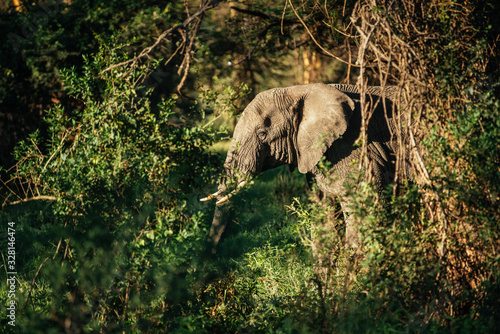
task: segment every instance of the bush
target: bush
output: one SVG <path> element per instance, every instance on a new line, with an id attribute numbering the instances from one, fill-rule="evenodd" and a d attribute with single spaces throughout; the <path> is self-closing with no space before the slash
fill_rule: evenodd
<path id="1" fill-rule="evenodd" d="M 49 130 L 49 140 L 42 144 L 37 132 L 16 148 L 17 165 L 10 170 L 12 178 L 1 191 L 8 206 L 2 213 L 2 221 L 16 221 L 18 228 L 18 258 L 26 260 L 17 262 L 21 287 L 18 291 L 18 326 L 25 332 L 45 332 L 45 328 L 53 328 L 54 332 L 64 331 L 79 332 L 99 331 L 112 332 L 139 332 L 168 327 L 164 314 L 180 301 L 189 297 L 198 278 L 192 264 L 201 262 L 207 230 L 204 221 L 209 213 L 194 205 L 197 192 L 217 174 L 214 166 L 220 161 L 206 150 L 217 137 L 216 133 L 193 122 L 174 123 L 171 119 L 175 112 L 175 100 L 163 100 L 154 110 L 148 101 L 150 90 L 142 89 L 138 83 L 148 74 L 146 65 L 117 69 L 102 73 L 105 68 L 121 60 L 120 47 L 103 41 L 100 52 L 93 57 L 86 57 L 83 72 L 80 76 L 75 69 L 62 70 L 65 88 L 86 106 L 80 110 L 64 110 L 60 105 L 47 112 L 45 119 Z M 2 295 L 2 303 L 6 303 L 6 295 Z M 44 143 L 45 153 L 39 148 Z"/>
<path id="2" fill-rule="evenodd" d="M 180 19 L 184 4 L 139 8 L 136 2 L 85 5 L 82 1 L 70 9 L 93 13 L 75 31 L 94 21 L 102 34 L 92 37 L 86 57 L 61 71 L 57 77 L 42 75 L 39 82 L 60 85 L 74 103 L 57 105 L 46 112 L 47 135 L 37 131 L 16 147 L 16 165 L 2 175 L 0 221 L 16 223 L 17 325 L 24 332 L 122 332 L 215 333 L 240 332 L 296 333 L 361 332 L 497 332 L 499 288 L 499 168 L 500 126 L 498 26 L 493 5 L 490 1 L 360 1 L 354 2 L 289 1 L 285 9 L 255 0 L 235 13 L 228 7 L 207 21 L 194 20 L 188 35 L 174 34 L 145 60 L 114 67 L 147 44 L 155 30 Z M 223 136 L 211 127 L 224 122 L 220 114 L 236 115 L 250 88 L 275 84 L 268 76 L 295 78 L 288 71 L 290 58 L 317 55 L 316 47 L 333 55 L 343 51 L 343 60 L 356 58 L 344 52 L 356 51 L 359 69 L 344 68 L 348 76 L 360 74 L 359 84 L 396 85 L 399 93 L 396 155 L 399 181 L 412 170 L 411 182 L 398 182 L 380 197 L 366 181 L 351 189 L 356 218 L 360 221 L 362 247 L 359 253 L 344 248 L 344 221 L 335 199 L 303 195 L 304 178 L 283 168 L 269 171 L 232 198 L 236 216 L 216 254 L 207 251 L 206 242 L 213 206 L 198 204 L 197 197 L 214 189 L 223 163 L 211 145 Z M 198 73 L 196 84 L 204 92 L 197 97 L 205 106 L 169 94 L 181 79 L 190 89 L 195 84 L 185 75 Z M 134 13 L 133 24 L 118 37 L 108 37 L 125 16 L 126 11 Z M 56 37 L 37 29 L 40 39 L 23 41 L 57 47 Z M 0 99 L 14 98 L 17 85 L 0 86 Z M 212 87 L 215 82 L 232 82 L 236 76 L 239 85 L 228 85 L 220 95 Z M 173 61 L 167 66 L 157 59 L 162 51 Z M 302 73 L 311 79 L 321 61 Z M 10 301 L 6 289 L 0 291 L 0 303 Z M 276 64 L 286 65 L 286 71 L 267 71 Z M 362 170 L 370 170 L 369 159 L 361 159 Z M 286 50 L 295 48 L 297 53 L 281 59 Z M 6 77 L 16 72 L 5 66 Z M 347 34 L 338 33 L 349 22 Z M 175 64 L 184 66 L 173 75 Z M 219 65 L 233 60 L 232 67 Z M 239 84 L 247 79 L 253 86 Z"/>

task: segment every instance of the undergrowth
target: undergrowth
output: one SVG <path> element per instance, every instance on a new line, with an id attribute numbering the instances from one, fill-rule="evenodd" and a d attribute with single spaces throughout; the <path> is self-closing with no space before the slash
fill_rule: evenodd
<path id="1" fill-rule="evenodd" d="M 215 188 L 222 171 L 224 147 L 217 143 L 230 137 L 227 131 L 215 126 L 223 110 L 229 120 L 237 112 L 236 100 L 246 99 L 249 92 L 245 85 L 231 85 L 218 89 L 200 89 L 199 103 L 184 103 L 177 93 L 152 98 L 154 87 L 146 84 L 162 61 L 151 59 L 114 66 L 131 58 L 127 43 L 117 42 L 116 38 L 98 36 L 99 51 L 84 57 L 82 67 L 60 70 L 61 87 L 76 101 L 73 105 L 58 103 L 45 112 L 46 135 L 37 131 L 16 146 L 14 167 L 2 172 L 1 278 L 10 274 L 7 265 L 8 223 L 15 225 L 16 331 L 27 333 L 328 333 L 398 332 L 473 333 L 499 331 L 499 190 L 500 104 L 498 98 L 498 28 L 491 19 L 493 6 L 489 1 L 367 2 L 343 3 L 352 10 L 348 46 L 358 51 L 361 90 L 366 82 L 397 85 L 399 111 L 396 152 L 398 182 L 383 194 L 375 193 L 369 181 L 352 188 L 354 216 L 360 222 L 361 248 L 357 251 L 344 248 L 345 222 L 336 199 L 323 196 L 314 186 L 308 191 L 304 175 L 281 168 L 262 174 L 231 200 L 236 216 L 214 253 L 207 239 L 214 208 L 198 200 Z M 323 41 L 331 42 L 328 37 L 339 11 L 323 11 L 322 1 L 291 1 L 280 15 L 288 15 L 286 23 L 314 24 Z M 11 303 L 7 287 L 1 285 L 0 305 Z M 5 333 L 13 328 L 3 312 L 0 328 Z M 179 35 L 189 49 L 183 55 L 189 62 L 193 43 Z M 172 6 L 166 6 L 161 15 L 168 17 Z M 414 172 L 407 182 L 401 181 L 408 171 Z M 361 170 L 369 170 L 369 159 L 365 159 Z M 185 79 L 190 69 L 177 73 Z M 307 22 L 293 21 L 304 16 Z"/>

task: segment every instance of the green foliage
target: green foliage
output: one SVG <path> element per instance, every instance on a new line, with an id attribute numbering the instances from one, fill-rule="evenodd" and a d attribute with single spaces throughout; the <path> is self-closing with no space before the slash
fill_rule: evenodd
<path id="1" fill-rule="evenodd" d="M 199 9 L 197 2 L 74 1 L 52 7 L 31 6 L 22 12 L 3 12 L 0 27 L 8 41 L 1 46 L 0 103 L 12 110 L 43 109 L 44 124 L 15 147 L 15 166 L 2 174 L 1 249 L 5 260 L 6 222 L 16 221 L 17 328 L 26 333 L 92 332 L 129 333 L 296 333 L 423 332 L 498 332 L 499 268 L 498 244 L 500 115 L 498 59 L 496 13 L 488 1 L 432 2 L 424 15 L 398 7 L 402 2 L 377 2 L 377 8 L 364 1 L 289 1 L 285 9 L 282 4 L 256 0 L 231 3 L 243 11 L 233 11 L 223 2 L 205 17 L 194 40 L 191 69 L 184 93 L 197 101 L 182 100 L 175 90 L 180 78 L 181 53 L 173 55 L 186 35 L 174 34 L 140 62 L 108 69 L 148 47 L 161 32 L 185 20 L 185 2 L 191 14 Z M 332 52 L 359 47 L 359 40 L 347 42 L 341 32 L 346 24 L 360 28 L 368 27 L 390 27 L 372 32 L 377 50 L 390 50 L 392 63 L 404 58 L 397 71 L 389 67 L 380 71 L 412 93 L 420 86 L 403 86 L 416 75 L 428 90 L 421 96 L 411 94 L 409 101 L 418 101 L 409 112 L 421 128 L 425 153 L 418 162 L 429 172 L 429 180 L 400 184 L 382 194 L 375 193 L 369 181 L 352 188 L 354 213 L 360 222 L 362 247 L 358 252 L 344 248 L 345 223 L 336 199 L 322 198 L 315 189 L 306 197 L 304 177 L 282 168 L 264 173 L 231 199 L 236 217 L 215 253 L 211 253 L 206 241 L 214 205 L 200 204 L 197 199 L 215 188 L 221 169 L 225 146 L 219 143 L 254 90 L 297 83 L 303 56 L 317 52 L 316 42 Z M 323 69 L 325 82 L 345 75 Z M 363 5 L 381 20 L 362 18 Z M 9 298 L 3 284 L 0 289 L 0 304 L 5 305 Z M 406 64 L 423 66 L 398 76 Z M 6 333 L 10 328 L 3 319 L 0 328 Z M 0 277 L 8 271 L 2 261 Z M 351 24 L 350 12 L 359 18 Z M 20 124 L 33 121 L 28 115 Z"/>
<path id="2" fill-rule="evenodd" d="M 107 67 L 123 59 L 117 47 L 103 42 L 100 53 L 86 59 L 82 75 L 73 70 L 61 70 L 66 89 L 84 103 L 85 109 L 67 112 L 59 105 L 46 113 L 49 135 L 44 155 L 39 148 L 40 140 L 36 133 L 17 147 L 16 156 L 19 162 L 12 177 L 20 185 L 25 185 L 26 192 L 19 194 L 21 200 L 51 200 L 42 204 L 32 201 L 2 212 L 2 219 L 16 221 L 20 229 L 19 252 L 28 263 L 18 263 L 23 289 L 19 291 L 18 325 L 25 332 L 41 332 L 47 326 L 64 330 L 88 332 L 100 330 L 136 332 L 164 325 L 163 313 L 175 303 L 189 295 L 189 285 L 197 282 L 191 264 L 201 260 L 206 231 L 202 223 L 206 214 L 186 204 L 193 199 L 193 192 L 212 178 L 213 166 L 220 161 L 205 150 L 217 138 L 214 134 L 192 123 L 176 124 L 169 120 L 174 113 L 175 101 L 165 99 L 153 112 L 147 96 L 136 83 L 147 74 L 145 65 L 129 69 L 118 69 L 99 74 Z M 29 283 L 35 276 L 37 285 Z M 41 266 L 37 274 L 35 263 Z"/>
<path id="3" fill-rule="evenodd" d="M 356 190 L 356 203 L 357 215 L 362 222 L 363 241 L 366 258 L 363 262 L 369 273 L 360 277 L 367 292 L 365 301 L 371 302 L 371 309 L 382 315 L 390 313 L 400 324 L 381 319 L 397 331 L 450 331 L 477 332 L 498 330 L 498 325 L 491 312 L 494 308 L 490 298 L 498 298 L 497 290 L 499 275 L 497 244 L 500 236 L 498 226 L 500 208 L 498 199 L 499 171 L 498 149 L 500 140 L 497 124 L 500 116 L 498 96 L 498 53 L 486 51 L 491 47 L 490 34 L 498 34 L 499 28 L 485 23 L 491 20 L 488 4 L 468 4 L 467 10 L 461 11 L 435 0 L 426 18 L 415 14 L 419 11 L 412 11 L 410 15 L 402 15 L 396 10 L 390 11 L 378 10 L 370 20 L 387 16 L 394 22 L 390 27 L 410 44 L 420 63 L 414 67 L 405 60 L 400 60 L 398 69 L 394 69 L 394 77 L 403 77 L 408 73 L 426 73 L 419 78 L 427 83 L 422 93 L 417 81 L 406 83 L 415 91 L 405 95 L 406 100 L 422 99 L 423 105 L 417 109 L 419 114 L 413 122 L 421 127 L 425 155 L 412 157 L 416 183 L 389 190 L 384 198 L 390 199 L 390 206 L 381 210 L 374 200 L 373 192 L 362 187 Z M 435 36 L 433 43 L 423 42 L 415 31 L 407 28 L 409 21 L 427 36 Z M 375 35 L 383 41 L 387 29 Z M 429 174 L 421 172 L 422 164 Z M 468 30 L 471 25 L 482 28 Z M 410 68 L 406 72 L 402 70 L 406 65 Z M 386 2 L 382 7 L 390 8 Z"/>
<path id="4" fill-rule="evenodd" d="M 4 153 L 0 158 L 0 166 L 8 167 L 13 164 L 11 153 L 18 142 L 37 129 L 41 130 L 41 137 L 45 135 L 46 129 L 42 119 L 45 112 L 56 102 L 69 109 L 74 108 L 80 103 L 63 92 L 61 84 L 60 71 L 65 68 L 73 68 L 80 74 L 83 64 L 82 55 L 90 55 L 99 51 L 99 36 L 117 35 L 120 42 L 125 44 L 124 49 L 132 55 L 151 43 L 158 31 L 165 29 L 183 13 L 182 4 L 162 4 L 155 0 L 149 1 L 96 1 L 76 0 L 69 3 L 65 1 L 36 1 L 23 3 L 27 8 L 19 12 L 14 10 L 1 12 L 0 29 L 2 41 L 0 45 L 0 72 L 2 76 L 0 83 L 0 102 L 3 112 L 0 116 L 0 126 L 7 134 L 0 145 Z M 174 47 L 175 39 L 173 44 L 165 46 L 166 52 Z M 160 58 L 160 54 L 153 52 L 155 57 Z"/>

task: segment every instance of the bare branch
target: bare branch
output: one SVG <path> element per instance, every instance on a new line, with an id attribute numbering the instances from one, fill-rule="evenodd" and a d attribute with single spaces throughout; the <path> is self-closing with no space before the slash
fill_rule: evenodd
<path id="1" fill-rule="evenodd" d="M 188 17 L 182 24 L 172 27 L 164 32 L 158 36 L 155 42 L 150 46 L 142 50 L 140 54 L 133 58 L 128 60 L 111 66 L 105 69 L 100 73 L 101 75 L 115 68 L 131 64 L 134 66 L 137 62 L 143 58 L 148 57 L 151 52 L 168 36 L 174 32 L 178 30 L 187 30 L 188 26 L 196 19 L 200 18 L 205 12 L 218 6 L 221 0 L 213 0 L 202 5 L 202 7 L 194 14 Z"/>
<path id="2" fill-rule="evenodd" d="M 352 66 L 357 66 L 354 64 L 349 63 L 340 57 L 336 56 L 327 50 L 318 42 L 297 11 L 294 7 L 291 0 L 287 0 L 287 4 L 288 2 L 294 13 L 304 27 L 311 38 L 316 45 L 323 52 L 327 55 L 347 65 Z"/>
<path id="3" fill-rule="evenodd" d="M 57 200 L 57 197 L 48 195 L 38 195 L 40 196 L 36 196 L 29 198 L 27 198 L 12 202 L 7 204 L 8 205 L 15 205 L 32 201 L 41 200 L 46 200 L 53 201 Z"/>
<path id="4" fill-rule="evenodd" d="M 271 17 L 270 16 L 266 14 L 259 11 L 244 9 L 234 6 L 230 6 L 230 9 L 234 10 L 238 12 L 254 16 L 262 18 L 266 20 L 267 20 Z"/>

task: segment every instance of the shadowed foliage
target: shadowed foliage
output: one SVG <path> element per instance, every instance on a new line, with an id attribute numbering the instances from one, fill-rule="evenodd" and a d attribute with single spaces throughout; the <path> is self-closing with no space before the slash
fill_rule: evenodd
<path id="1" fill-rule="evenodd" d="M 424 332 L 457 333 L 498 332 L 500 175 L 499 28 L 496 1 L 383 1 L 255 0 L 233 1 L 0 1 L 0 134 L 1 138 L 0 175 L 0 248 L 2 252 L 0 298 L 2 308 L 15 300 L 15 330 L 28 333 L 291 333 Z M 308 83 L 354 84 L 361 93 L 369 86 L 394 86 L 395 123 L 391 137 L 396 159 L 395 182 L 378 194 L 370 180 L 361 177 L 373 168 L 366 131 L 373 116 L 369 94 L 359 96 L 361 130 L 355 142 L 361 153 L 352 170 L 346 190 L 360 229 L 360 252 L 354 253 L 345 247 L 345 223 L 338 198 L 324 195 L 314 183 L 307 187 L 305 177 L 282 166 L 263 173 L 231 198 L 232 221 L 214 253 L 208 239 L 215 206 L 198 200 L 217 189 L 232 132 L 242 109 L 262 90 Z M 5 315 L 0 324 L 3 333 L 13 329 Z M 8 294 L 13 285 L 6 280 L 15 270 L 15 295 Z M 331 167 L 323 159 L 316 166 L 323 171 Z"/>

